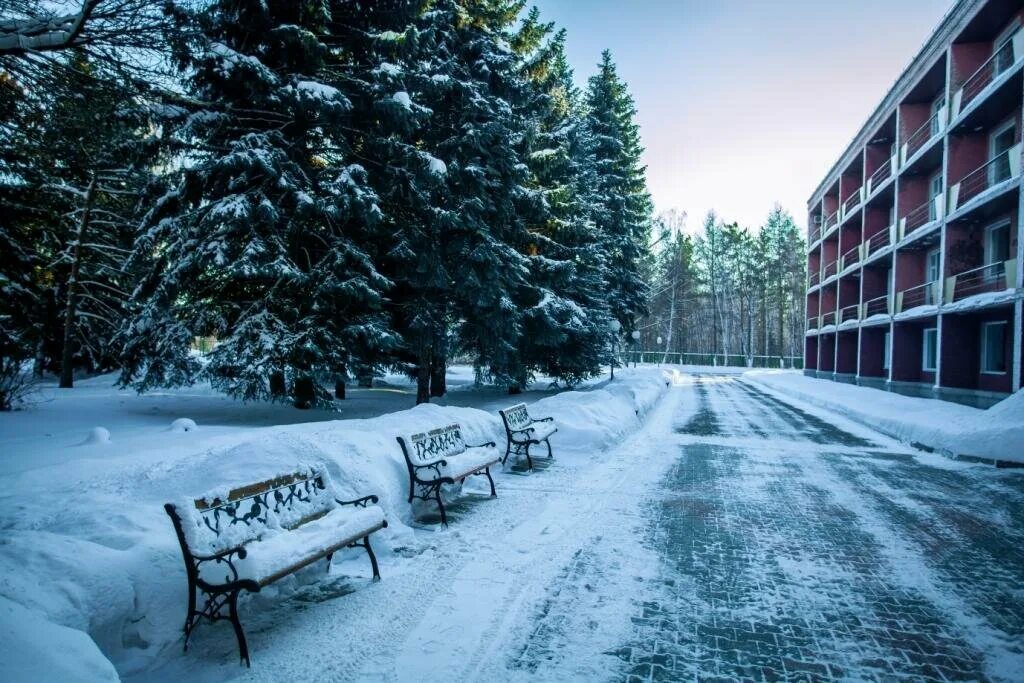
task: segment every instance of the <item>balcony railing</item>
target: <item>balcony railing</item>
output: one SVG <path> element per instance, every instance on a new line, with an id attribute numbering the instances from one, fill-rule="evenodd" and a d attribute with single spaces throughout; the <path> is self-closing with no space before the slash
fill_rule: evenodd
<path id="1" fill-rule="evenodd" d="M 892 244 L 893 240 L 893 226 L 890 225 L 875 233 L 865 241 L 865 249 L 864 258 L 866 259 L 870 254 L 878 251 L 883 248 Z"/>
<path id="2" fill-rule="evenodd" d="M 839 268 L 841 272 L 852 266 L 858 264 L 861 258 L 862 245 L 859 245 L 847 251 L 840 259 L 840 264 Z"/>
<path id="3" fill-rule="evenodd" d="M 945 301 L 949 303 L 961 300 L 982 293 L 1003 291 L 1009 289 L 1013 289 L 1017 286 L 1016 277 L 1016 260 L 1012 259 L 1007 261 L 994 263 L 960 273 L 946 279 L 945 288 Z"/>
<path id="4" fill-rule="evenodd" d="M 814 315 L 808 317 L 807 324 L 807 329 L 819 329 L 820 319 L 818 315 Z"/>
<path id="5" fill-rule="evenodd" d="M 822 235 L 826 235 L 833 229 L 838 225 L 838 218 L 839 214 L 838 210 L 832 214 L 825 219 L 823 223 L 822 231 Z"/>
<path id="6" fill-rule="evenodd" d="M 858 320 L 860 316 L 860 304 L 855 304 L 844 308 L 840 310 L 839 319 L 841 323 Z"/>
<path id="7" fill-rule="evenodd" d="M 844 221 L 863 201 L 864 197 L 864 188 L 860 187 L 842 204 L 842 217 Z"/>
<path id="8" fill-rule="evenodd" d="M 961 88 L 953 96 L 953 117 L 957 116 L 968 104 L 976 99 L 1003 73 L 1010 69 L 1024 54 L 1024 31 L 1018 30 L 1004 46 L 998 50 L 976 71 L 966 80 Z"/>
<path id="9" fill-rule="evenodd" d="M 931 140 L 943 131 L 947 120 L 947 111 L 946 107 L 942 107 L 934 114 L 918 129 L 908 137 L 902 148 L 902 163 L 904 164 L 911 158 Z"/>
<path id="10" fill-rule="evenodd" d="M 863 305 L 862 317 L 866 319 L 872 316 L 882 314 L 891 314 L 890 298 L 887 294 L 867 301 Z"/>
<path id="11" fill-rule="evenodd" d="M 900 238 L 902 239 L 916 230 L 942 217 L 944 208 L 942 199 L 942 195 L 937 195 L 910 212 L 900 220 Z"/>
<path id="12" fill-rule="evenodd" d="M 1021 142 L 1004 152 L 970 173 L 950 188 L 949 208 L 952 213 L 966 204 L 972 199 L 995 186 L 1020 175 L 1021 167 Z"/>
<path id="13" fill-rule="evenodd" d="M 808 233 L 808 245 L 813 244 L 820 238 L 821 234 L 821 229 L 820 225 L 816 225 L 812 224 L 809 228 Z"/>
<path id="14" fill-rule="evenodd" d="M 938 305 L 940 299 L 939 294 L 940 282 L 937 280 L 919 285 L 897 293 L 897 312 L 903 312 L 921 306 Z"/>
<path id="15" fill-rule="evenodd" d="M 823 328 L 830 325 L 835 325 L 836 321 L 836 313 L 834 310 L 822 314 L 821 319 L 821 324 Z"/>
<path id="16" fill-rule="evenodd" d="M 838 260 L 826 264 L 822 270 L 822 279 L 826 280 L 831 277 L 834 276 L 838 273 Z"/>
<path id="17" fill-rule="evenodd" d="M 820 283 L 821 278 L 819 270 L 810 270 L 808 277 L 809 287 L 815 286 Z"/>
<path id="18" fill-rule="evenodd" d="M 893 175 L 895 163 L 895 157 L 885 161 L 869 178 L 867 182 L 867 194 L 869 195 L 888 180 Z"/>

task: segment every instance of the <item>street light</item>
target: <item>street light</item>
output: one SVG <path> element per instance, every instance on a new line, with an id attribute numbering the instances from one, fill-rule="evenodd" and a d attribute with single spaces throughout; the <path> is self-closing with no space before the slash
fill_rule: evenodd
<path id="1" fill-rule="evenodd" d="M 660 350 L 661 345 L 663 341 L 662 337 L 659 335 L 656 340 L 656 343 Z M 660 367 L 661 361 L 660 359 L 658 362 L 659 367 Z M 667 348 L 666 351 L 665 355 L 667 356 Z M 665 358 L 666 363 L 667 362 L 667 358 Z"/>
<path id="2" fill-rule="evenodd" d="M 612 350 L 613 356 L 611 360 L 611 380 L 614 380 L 614 369 L 616 362 L 616 354 L 618 335 L 621 329 L 621 324 L 618 320 L 613 318 L 608 324 L 608 328 L 612 335 Z"/>
<path id="3" fill-rule="evenodd" d="M 634 368 L 638 367 L 637 366 L 637 358 L 638 354 L 637 349 L 637 343 L 641 336 L 639 330 L 634 330 L 631 334 L 634 356 Z"/>

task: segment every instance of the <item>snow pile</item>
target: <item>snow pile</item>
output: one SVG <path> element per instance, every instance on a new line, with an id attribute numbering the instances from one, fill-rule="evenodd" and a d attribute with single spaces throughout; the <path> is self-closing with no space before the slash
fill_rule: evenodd
<path id="1" fill-rule="evenodd" d="M 83 442 L 83 445 L 98 444 L 105 444 L 110 442 L 110 434 L 109 430 L 101 426 L 98 426 L 91 429 Z"/>
<path id="2" fill-rule="evenodd" d="M 938 400 L 905 396 L 880 390 L 807 377 L 795 372 L 753 371 L 744 374 L 743 379 L 817 406 L 831 410 L 909 444 L 921 445 L 951 456 L 965 456 L 1007 461 L 1024 462 L 1024 392 L 1019 392 L 986 410 Z"/>
<path id="3" fill-rule="evenodd" d="M 177 540 L 162 504 L 268 479 L 289 471 L 325 468 L 341 500 L 376 493 L 390 526 L 374 535 L 374 547 L 391 563 L 413 562 L 389 551 L 419 543 L 411 526 L 412 510 L 407 501 L 408 474 L 396 437 L 458 422 L 468 444 L 495 441 L 504 450 L 505 434 L 497 412 L 425 404 L 411 409 L 370 418 L 221 431 L 214 423 L 184 439 L 167 439 L 167 422 L 152 427 L 149 437 L 135 436 L 125 457 L 97 458 L 80 447 L 80 459 L 40 458 L 45 465 L 0 476 L 0 577 L 0 634 L 30 626 L 43 642 L 67 643 L 61 661 L 91 679 L 113 678 L 99 654 L 77 630 L 87 633 L 124 676 L 145 671 L 180 639 L 186 580 Z M 596 384 L 591 390 L 566 392 L 534 402 L 529 409 L 533 417 L 553 416 L 559 431 L 552 438 L 556 457 L 564 467 L 587 467 L 600 461 L 601 451 L 640 427 L 643 417 L 665 393 L 673 377 L 655 368 L 621 372 L 615 382 Z M 0 638 L 0 660 L 38 669 L 26 669 L 23 678 L 42 678 L 41 671 L 64 671 L 24 646 L 20 638 Z M 276 584 L 277 588 L 245 599 L 277 601 L 276 593 L 293 591 L 303 582 L 322 578 L 323 567 L 318 565 Z M 369 578 L 370 565 L 361 558 L 351 566 Z M 494 473 L 499 494 L 506 474 Z M 69 448 L 41 443 L 39 450 Z"/>
<path id="4" fill-rule="evenodd" d="M 171 425 L 171 431 L 176 432 L 189 432 L 197 430 L 197 425 L 195 421 L 189 418 L 180 418 L 173 421 Z"/>

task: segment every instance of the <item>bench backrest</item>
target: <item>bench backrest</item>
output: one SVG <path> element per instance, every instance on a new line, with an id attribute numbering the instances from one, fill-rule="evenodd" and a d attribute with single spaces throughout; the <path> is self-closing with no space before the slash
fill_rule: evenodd
<path id="1" fill-rule="evenodd" d="M 499 411 L 503 418 L 508 429 L 514 431 L 524 428 L 530 424 L 531 420 L 525 403 L 521 403 Z"/>
<path id="2" fill-rule="evenodd" d="M 458 424 L 452 424 L 445 427 L 434 429 L 423 433 L 413 434 L 404 441 L 407 445 L 406 456 L 415 465 L 427 465 L 448 457 L 456 455 L 465 451 L 467 447 Z"/>
<path id="3" fill-rule="evenodd" d="M 336 506 L 333 489 L 325 471 L 305 471 L 285 475 L 232 489 L 223 497 L 194 499 L 188 518 L 183 516 L 183 529 L 189 546 L 195 552 L 212 554 L 256 540 L 271 529 L 292 529 L 322 516 Z"/>

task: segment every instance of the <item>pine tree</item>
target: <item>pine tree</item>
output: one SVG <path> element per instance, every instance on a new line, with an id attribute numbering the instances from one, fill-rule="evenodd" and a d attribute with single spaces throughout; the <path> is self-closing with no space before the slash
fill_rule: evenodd
<path id="1" fill-rule="evenodd" d="M 651 200 L 646 188 L 645 169 L 641 163 L 642 148 L 638 126 L 635 121 L 636 108 L 627 88 L 618 75 L 610 53 L 607 49 L 603 54 L 598 73 L 590 78 L 587 93 L 588 118 L 587 123 L 595 145 L 597 203 L 593 208 L 595 221 L 603 237 L 603 246 L 608 262 L 606 278 L 610 306 L 627 336 L 633 330 L 637 316 L 645 313 L 647 290 L 641 275 L 640 265 L 646 254 L 650 230 Z"/>
<path id="2" fill-rule="evenodd" d="M 344 135 L 351 103 L 341 90 L 324 82 L 323 72 L 332 51 L 325 42 L 330 22 L 329 6 L 318 4 L 224 0 L 211 4 L 199 17 L 202 35 L 198 52 L 184 65 L 193 73 L 189 85 L 194 99 L 211 103 L 209 110 L 193 113 L 178 132 L 191 148 L 188 163 L 149 212 L 134 254 L 134 264 L 150 271 L 134 295 L 139 304 L 126 331 L 123 382 L 141 389 L 190 383 L 204 376 L 229 395 L 245 399 L 283 399 L 288 392 L 300 408 L 330 398 L 319 380 L 342 376 L 360 357 L 395 343 L 381 311 L 388 284 L 362 246 L 374 239 L 380 211 L 363 166 L 349 159 Z M 196 335 L 215 336 L 219 342 L 202 364 L 189 348 Z"/>
<path id="3" fill-rule="evenodd" d="M 565 52 L 565 30 L 554 33 L 554 24 L 543 24 L 535 8 L 526 16 L 513 44 L 522 61 L 522 68 L 534 93 L 527 106 L 530 127 L 526 157 L 533 183 L 544 199 L 538 214 L 532 217 L 526 251 L 532 268 L 528 286 L 521 294 L 525 317 L 521 349 L 523 366 L 517 387 L 524 386 L 531 369 L 573 384 L 600 371 L 601 364 L 607 361 L 609 312 L 605 295 L 605 263 L 600 234 L 590 214 L 595 176 L 594 147 L 585 124 L 581 94 L 575 85 Z"/>

